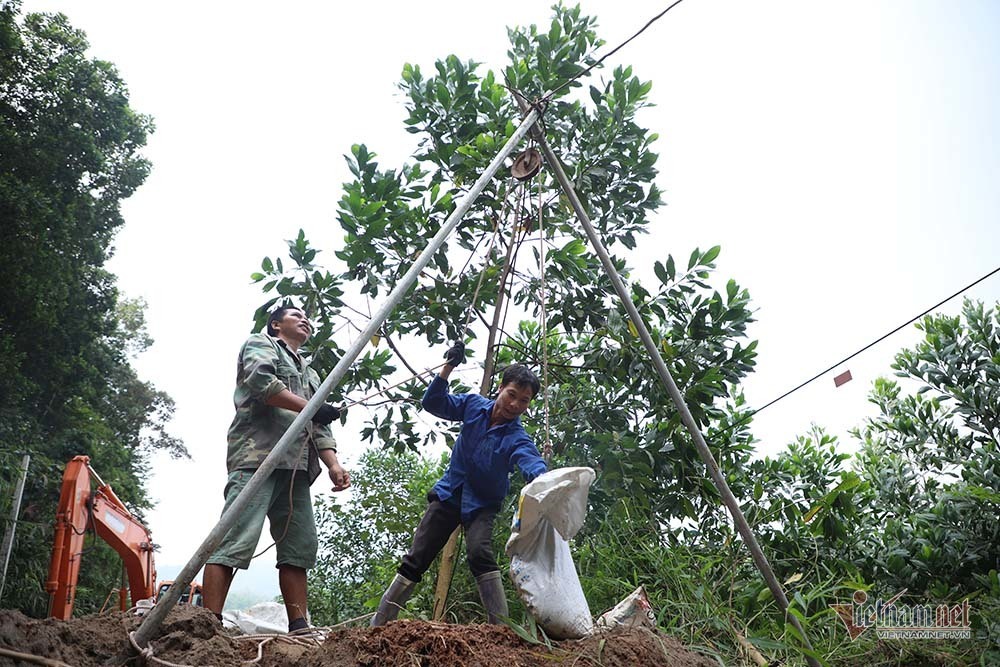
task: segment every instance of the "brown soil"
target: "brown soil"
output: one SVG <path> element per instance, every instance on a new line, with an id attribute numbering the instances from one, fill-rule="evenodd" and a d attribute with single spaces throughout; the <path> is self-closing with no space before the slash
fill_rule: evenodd
<path id="1" fill-rule="evenodd" d="M 554 642 L 550 645 L 525 641 L 505 626 L 473 625 L 453 625 L 408 620 L 398 621 L 381 628 L 354 628 L 333 630 L 323 643 L 301 639 L 295 644 L 282 639 L 266 642 L 258 666 L 269 667 L 292 665 L 299 667 L 534 667 L 557 665 L 619 667 L 709 667 L 717 663 L 686 649 L 674 639 L 642 628 L 619 630 L 581 640 Z M 123 663 L 128 649 L 128 633 L 139 625 L 136 618 L 119 613 L 92 616 L 66 621 L 29 619 L 17 611 L 0 611 L 0 665 L 59 664 L 51 662 L 30 662 L 10 656 L 11 651 L 81 667 Z M 201 608 L 177 607 L 168 615 L 159 638 L 151 642 L 154 658 L 178 665 L 234 667 L 256 659 L 260 640 L 237 639 L 225 633 L 212 614 Z M 133 658 L 128 665 L 142 665 L 142 660 Z M 148 665 L 164 664 L 150 659 Z"/>

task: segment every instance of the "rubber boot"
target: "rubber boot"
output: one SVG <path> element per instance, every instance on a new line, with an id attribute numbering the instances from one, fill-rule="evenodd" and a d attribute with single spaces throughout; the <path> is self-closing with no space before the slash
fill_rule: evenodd
<path id="1" fill-rule="evenodd" d="M 487 613 L 488 624 L 504 624 L 509 617 L 508 605 L 503 586 L 501 572 L 498 570 L 479 575 L 476 580 L 482 603 Z"/>
<path id="2" fill-rule="evenodd" d="M 399 611 L 409 598 L 412 593 L 415 583 L 398 574 L 396 574 L 380 601 L 377 611 L 370 623 L 370 627 L 382 626 L 388 622 L 396 619 Z"/>

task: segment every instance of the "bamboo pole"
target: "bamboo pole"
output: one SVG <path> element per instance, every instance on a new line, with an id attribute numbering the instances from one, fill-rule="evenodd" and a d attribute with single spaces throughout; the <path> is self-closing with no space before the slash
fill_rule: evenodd
<path id="1" fill-rule="evenodd" d="M 30 460 L 30 454 L 23 455 L 19 478 L 13 495 L 10 525 L 4 537 L 1 549 L 3 562 L 2 573 L 0 575 L 0 599 L 5 587 L 8 565 L 13 545 L 20 508 Z"/>
<path id="2" fill-rule="evenodd" d="M 784 593 L 721 471 L 671 374 L 614 265 L 609 254 L 593 225 L 562 165 L 547 143 L 543 133 L 536 128 L 532 132 L 564 193 L 569 200 L 582 226 L 638 333 L 639 337 L 647 351 L 660 378 L 695 443 L 697 449 L 725 503 L 739 532 L 750 551 L 756 566 L 788 620 L 800 634 L 808 650 L 813 651 L 812 646 L 797 618 L 788 613 L 788 601 Z M 521 96 L 514 93 L 523 114 L 534 111 Z M 806 656 L 810 665 L 820 667 L 814 658 Z"/>
<path id="3" fill-rule="evenodd" d="M 275 445 L 241 492 L 229 507 L 192 557 L 177 576 L 174 583 L 146 617 L 134 636 L 135 643 L 141 648 L 145 648 L 158 631 L 164 619 L 236 521 L 276 467 L 278 461 L 286 452 L 332 390 L 337 386 L 353 363 L 392 312 L 405 297 L 420 273 L 429 263 L 435 253 L 461 221 L 479 195 L 540 115 L 535 110 L 526 115 L 511 137 L 500 150 L 413 264 L 400 280 L 352 345 L 348 347 L 335 367 Z"/>

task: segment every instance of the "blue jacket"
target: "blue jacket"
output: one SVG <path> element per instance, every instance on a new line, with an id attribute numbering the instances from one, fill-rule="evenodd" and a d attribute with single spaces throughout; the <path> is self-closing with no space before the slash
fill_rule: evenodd
<path id="1" fill-rule="evenodd" d="M 449 465 L 443 476 L 431 490 L 440 500 L 447 501 L 453 497 L 461 499 L 461 517 L 466 522 L 480 509 L 499 510 L 503 500 L 509 491 L 509 475 L 517 466 L 527 482 L 547 471 L 547 465 L 523 427 L 519 418 L 507 423 L 490 427 L 490 415 L 495 402 L 477 394 L 449 394 L 447 381 L 438 376 L 429 384 L 422 401 L 423 408 L 439 418 L 463 422 L 460 433 L 452 451 Z"/>

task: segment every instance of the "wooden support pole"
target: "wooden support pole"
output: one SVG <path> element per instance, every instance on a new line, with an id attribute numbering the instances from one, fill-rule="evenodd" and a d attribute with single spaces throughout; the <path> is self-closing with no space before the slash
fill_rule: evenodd
<path id="1" fill-rule="evenodd" d="M 748 547 L 756 565 L 787 619 L 800 634 L 808 650 L 813 651 L 812 646 L 797 618 L 788 613 L 788 600 L 741 510 L 739 505 L 685 402 L 683 397 L 621 278 L 558 158 L 548 145 L 542 132 L 534 127 L 532 135 L 539 145 L 545 158 L 573 209 L 638 333 L 662 382 L 680 415 L 712 479 L 731 515 L 739 533 Z M 521 96 L 514 94 L 523 113 L 534 111 Z M 812 667 L 819 667 L 818 661 L 810 656 L 805 657 Z"/>
<path id="2" fill-rule="evenodd" d="M 0 576 L 0 599 L 4 591 L 9 560 L 12 550 L 20 508 L 30 460 L 30 454 L 24 454 L 18 479 L 13 496 L 10 525 L 4 537 L 2 547 L 0 547 L 3 564 Z"/>
<path id="3" fill-rule="evenodd" d="M 346 350 L 332 371 L 278 441 L 196 552 L 176 577 L 174 583 L 153 608 L 136 631 L 133 638 L 136 645 L 144 649 L 158 631 L 164 619 L 197 574 L 273 471 L 332 390 L 337 386 L 354 362 L 415 283 L 420 273 L 428 264 L 449 235 L 454 231 L 488 183 L 538 118 L 538 111 L 532 110 L 523 120 L 448 218 L 388 296 L 356 339 Z"/>
<path id="4" fill-rule="evenodd" d="M 499 281 L 499 288 L 491 327 L 488 334 L 488 339 L 484 359 L 484 372 L 481 381 L 480 394 L 487 397 L 491 388 L 494 366 L 496 339 L 506 295 L 504 287 L 513 265 L 516 243 L 512 233 L 505 259 L 505 263 Z M 453 578 L 457 547 L 461 525 L 451 535 L 441 553 L 433 603 L 432 620 L 443 621 L 451 582 Z"/>
<path id="5" fill-rule="evenodd" d="M 441 622 L 444 618 L 450 585 L 454 572 L 458 539 L 461 532 L 461 525 L 454 530 L 441 553 L 441 557 L 438 572 L 433 603 L 432 620 Z"/>

